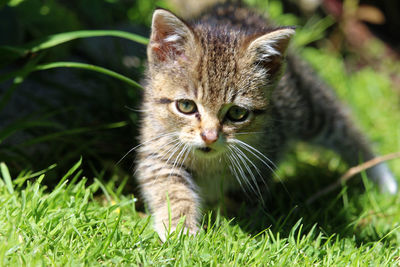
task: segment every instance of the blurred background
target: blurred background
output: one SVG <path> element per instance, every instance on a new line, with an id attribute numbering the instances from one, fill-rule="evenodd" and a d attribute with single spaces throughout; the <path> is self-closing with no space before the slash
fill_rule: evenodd
<path id="1" fill-rule="evenodd" d="M 12 174 L 40 171 L 55 163 L 59 166 L 47 174 L 46 183 L 51 187 L 82 155 L 83 161 L 83 175 L 117 183 L 129 181 L 126 190 L 131 190 L 130 186 L 134 169 L 134 151 L 117 163 L 136 144 L 140 117 L 141 90 L 109 76 L 87 70 L 68 68 L 59 68 L 33 72 L 24 76 L 26 66 L 61 61 L 81 62 L 100 66 L 117 72 L 138 82 L 142 80 L 146 62 L 145 45 L 116 37 L 104 37 L 82 38 L 22 56 L 14 55 L 13 50 L 50 35 L 77 30 L 118 30 L 148 37 L 152 11 L 158 6 L 170 9 L 185 17 L 194 16 L 205 7 L 212 4 L 215 0 L 195 1 L 173 0 L 154 1 L 144 0 L 1 0 L 0 8 L 0 162 L 6 162 Z M 355 118 L 371 139 L 380 153 L 387 153 L 400 150 L 400 66 L 399 62 L 400 44 L 400 1 L 394 0 L 269 0 L 249 0 L 241 1 L 272 19 L 279 25 L 298 25 L 298 30 L 292 46 L 321 74 L 326 82 L 333 86 L 339 97 L 351 107 Z M 324 156 L 320 152 L 308 153 L 299 150 L 292 155 L 306 167 L 321 165 L 335 173 L 341 164 L 339 159 Z M 295 176 L 299 171 L 288 162 L 285 176 Z M 392 168 L 399 174 L 400 169 L 393 164 Z"/>

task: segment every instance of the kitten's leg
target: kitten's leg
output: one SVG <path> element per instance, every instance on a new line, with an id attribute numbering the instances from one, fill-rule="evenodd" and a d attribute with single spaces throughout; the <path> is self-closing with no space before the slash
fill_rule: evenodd
<path id="1" fill-rule="evenodd" d="M 344 108 L 340 104 L 331 90 L 312 72 L 310 68 L 295 56 L 291 55 L 288 62 L 287 71 L 277 89 L 286 91 L 276 96 L 277 100 L 278 110 L 284 110 L 280 115 L 283 119 L 287 135 L 316 143 L 334 150 L 351 166 L 357 165 L 362 161 L 366 161 L 375 157 L 370 145 L 366 140 L 362 133 L 358 130 L 350 119 Z M 385 192 L 396 193 L 397 189 L 397 185 L 396 180 L 385 163 L 381 163 L 367 170 L 368 177 L 379 185 L 380 189 Z"/>
<path id="2" fill-rule="evenodd" d="M 142 156 L 142 160 L 138 166 L 138 179 L 142 189 L 142 193 L 154 217 L 154 227 L 162 241 L 165 242 L 168 232 L 175 231 L 182 217 L 185 217 L 184 233 L 194 234 L 198 231 L 199 213 L 199 199 L 196 192 L 196 187 L 193 183 L 190 174 L 185 170 L 181 168 L 173 168 L 172 164 L 168 164 L 161 159 L 154 158 L 154 156 L 150 157 Z"/>

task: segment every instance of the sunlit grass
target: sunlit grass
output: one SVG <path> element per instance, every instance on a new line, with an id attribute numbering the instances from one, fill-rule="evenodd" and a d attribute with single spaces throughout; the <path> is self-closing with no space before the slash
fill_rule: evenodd
<path id="1" fill-rule="evenodd" d="M 10 177 L 6 165 L 2 163 L 1 168 L 0 193 L 0 263 L 5 266 L 36 265 L 46 265 L 59 266 L 82 264 L 90 266 L 99 265 L 141 264 L 146 266 L 179 264 L 185 266 L 218 264 L 240 266 L 249 265 L 308 266 L 312 265 L 333 266 L 357 266 L 362 265 L 385 266 L 398 264 L 400 235 L 399 226 L 400 214 L 399 210 L 400 198 L 380 195 L 367 183 L 367 192 L 359 195 L 344 195 L 338 199 L 332 199 L 317 209 L 299 214 L 281 214 L 279 220 L 273 225 L 253 234 L 242 222 L 263 218 L 255 216 L 242 220 L 223 217 L 218 212 L 215 217 L 210 213 L 204 217 L 202 231 L 195 237 L 171 235 L 163 245 L 151 226 L 151 218 L 135 210 L 136 198 L 132 195 L 113 194 L 117 190 L 108 184 L 104 184 L 97 180 L 90 185 L 79 173 L 80 161 L 61 179 L 59 184 L 50 192 L 46 192 L 45 174 L 37 174 L 35 181 L 31 182 L 29 177 Z M 330 222 L 332 214 L 332 205 L 338 207 L 338 201 L 340 208 L 335 210 L 336 215 L 347 219 L 339 227 Z M 304 222 L 303 216 L 317 216 L 322 219 L 320 223 Z M 337 229 L 342 228 L 338 233 L 332 232 L 332 227 Z M 17 186 L 24 181 L 24 186 Z"/>

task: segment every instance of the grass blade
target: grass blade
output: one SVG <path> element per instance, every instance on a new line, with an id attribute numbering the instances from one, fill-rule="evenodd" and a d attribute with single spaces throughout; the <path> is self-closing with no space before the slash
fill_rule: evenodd
<path id="1" fill-rule="evenodd" d="M 82 157 L 80 157 L 79 161 L 69 170 L 68 171 L 62 178 L 59 182 L 55 188 L 57 189 L 59 187 L 63 185 L 64 181 L 70 177 L 81 165 L 82 163 Z"/>
<path id="2" fill-rule="evenodd" d="M 43 121 L 24 121 L 22 122 L 18 121 L 9 125 L 4 129 L 0 131 L 0 143 L 1 143 L 6 139 L 14 134 L 14 133 L 31 128 L 45 127 L 46 128 L 56 128 L 58 125 L 56 123 Z"/>
<path id="3" fill-rule="evenodd" d="M 35 57 L 31 60 L 27 62 L 23 68 L 14 72 L 4 74 L 0 75 L 0 83 L 10 79 L 14 79 L 12 86 L 3 94 L 2 95 L 0 99 L 0 111 L 7 105 L 11 97 L 18 86 L 20 84 L 24 81 L 25 77 L 31 73 L 37 64 L 44 55 L 45 54 L 41 54 L 41 55 Z M 1 54 L 1 49 L 0 52 Z"/>
<path id="4" fill-rule="evenodd" d="M 14 183 L 18 185 L 19 186 L 21 186 L 26 180 L 37 177 L 48 172 L 49 171 L 53 169 L 57 166 L 57 164 L 53 164 L 51 165 L 45 169 L 34 173 L 29 173 L 31 174 L 21 176 L 14 180 Z"/>
<path id="5" fill-rule="evenodd" d="M 24 47 L 28 52 L 33 53 L 56 46 L 63 43 L 77 39 L 81 38 L 96 37 L 102 37 L 107 36 L 124 38 L 125 39 L 145 45 L 149 44 L 148 43 L 148 38 L 143 37 L 139 35 L 123 31 L 111 30 L 84 30 L 80 31 L 75 31 L 62 33 L 51 35 L 35 41 L 24 46 Z"/>
<path id="6" fill-rule="evenodd" d="M 18 145 L 19 146 L 28 146 L 43 142 L 49 141 L 57 138 L 66 136 L 75 135 L 81 134 L 89 132 L 94 131 L 105 129 L 112 129 L 119 128 L 123 127 L 127 125 L 127 122 L 123 121 L 121 122 L 117 122 L 98 126 L 94 127 L 84 127 L 67 130 L 53 133 L 46 135 L 39 136 L 39 137 L 28 140 Z"/>
<path id="7" fill-rule="evenodd" d="M 8 190 L 10 194 L 13 194 L 14 192 L 13 184 L 11 178 L 9 171 L 5 163 L 3 162 L 0 163 L 0 168 L 1 174 Z"/>
<path id="8" fill-rule="evenodd" d="M 84 63 L 72 62 L 52 62 L 54 63 L 49 63 L 37 66 L 34 69 L 34 71 L 51 69 L 56 68 L 64 67 L 69 68 L 74 68 L 85 69 L 97 72 L 108 75 L 112 77 L 120 80 L 134 87 L 141 89 L 143 89 L 141 85 L 133 80 L 127 77 L 115 72 L 99 66 Z"/>
<path id="9" fill-rule="evenodd" d="M 103 245 L 101 254 L 104 254 L 106 250 L 109 246 L 111 242 L 111 240 L 114 236 L 120 224 L 121 219 L 122 215 L 121 211 L 118 216 L 117 220 L 114 227 L 113 228 L 112 232 L 107 236 L 106 240 Z"/>
<path id="10" fill-rule="evenodd" d="M 147 46 L 148 42 L 148 38 L 135 34 L 123 31 L 111 30 L 83 30 L 81 31 L 75 31 L 56 34 L 47 36 L 39 39 L 20 47 L 0 46 L 0 50 L 8 53 L 12 53 L 14 58 L 17 56 L 23 57 L 31 53 L 35 53 L 73 40 L 82 38 L 95 37 L 103 37 L 107 36 L 114 37 L 118 37 L 142 44 Z"/>

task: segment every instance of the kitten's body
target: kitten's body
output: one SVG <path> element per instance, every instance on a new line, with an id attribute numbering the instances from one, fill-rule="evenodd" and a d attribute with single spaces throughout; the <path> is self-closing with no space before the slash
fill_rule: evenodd
<path id="1" fill-rule="evenodd" d="M 154 216 L 156 230 L 163 240 L 170 220 L 171 231 L 175 229 L 180 218 L 185 215 L 185 225 L 191 234 L 198 231 L 200 199 L 205 196 L 212 197 L 218 196 L 223 182 L 225 190 L 240 185 L 256 195 L 262 194 L 257 185 L 275 168 L 274 162 L 278 160 L 289 140 L 303 140 L 315 143 L 335 150 L 351 165 L 373 158 L 374 154 L 363 137 L 350 121 L 330 90 L 324 86 L 305 65 L 292 54 L 287 55 L 286 71 L 284 71 L 285 51 L 294 29 L 289 27 L 273 28 L 261 17 L 245 9 L 231 6 L 220 6 L 196 22 L 185 23 L 166 10 L 157 10 L 153 16 L 152 35 L 148 50 L 149 63 L 148 76 L 144 101 L 144 112 L 141 140 L 142 145 L 139 151 L 138 174 L 143 194 Z M 369 171 L 370 176 L 380 184 L 382 188 L 393 193 L 398 187 L 384 164 Z"/>

